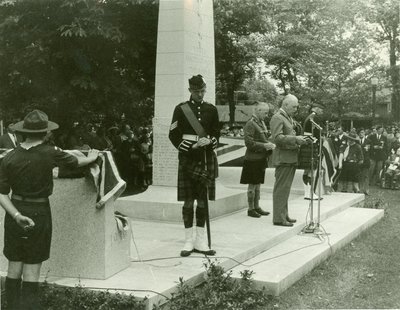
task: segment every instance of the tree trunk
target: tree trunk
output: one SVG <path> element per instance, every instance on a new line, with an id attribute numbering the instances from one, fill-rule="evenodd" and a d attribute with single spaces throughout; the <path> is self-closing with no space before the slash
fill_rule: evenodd
<path id="1" fill-rule="evenodd" d="M 389 41 L 390 53 L 389 58 L 390 56 L 390 74 L 392 86 L 392 92 L 391 101 L 392 107 L 393 117 L 395 121 L 400 121 L 400 68 L 396 62 L 396 52 L 400 52 L 396 45 L 399 35 L 397 28 L 399 24 L 399 20 L 397 17 L 395 25 L 393 25 L 393 30 L 392 35 Z"/>
<path id="2" fill-rule="evenodd" d="M 234 88 L 232 87 L 228 87 L 227 92 L 227 97 L 229 104 L 229 122 L 231 126 L 234 124 L 235 120 L 235 113 L 236 105 L 234 93 Z"/>

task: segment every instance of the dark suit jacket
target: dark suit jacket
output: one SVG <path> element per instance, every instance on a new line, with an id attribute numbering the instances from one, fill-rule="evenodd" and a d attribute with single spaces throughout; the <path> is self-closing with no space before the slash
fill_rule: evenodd
<path id="1" fill-rule="evenodd" d="M 369 168 L 370 166 L 370 154 L 371 150 L 370 148 L 367 152 L 366 147 L 368 145 L 370 145 L 370 142 L 367 136 L 366 138 L 365 136 L 364 140 L 360 139 L 360 144 L 362 148 L 363 156 L 364 157 L 363 164 L 360 166 L 363 168 Z"/>
<path id="2" fill-rule="evenodd" d="M 0 138 L 0 149 L 12 149 L 16 147 L 12 141 L 8 133 L 1 135 Z M 17 138 L 17 145 L 19 144 Z"/>
<path id="3" fill-rule="evenodd" d="M 341 139 L 338 135 L 335 135 L 332 139 L 333 144 L 335 149 L 336 154 L 339 155 L 343 147 L 347 146 L 347 142 L 345 137 L 343 134 Z"/>
<path id="4" fill-rule="evenodd" d="M 271 154 L 271 151 L 267 151 L 264 146 L 264 144 L 269 142 L 268 139 L 268 131 L 264 124 L 257 117 L 253 116 L 246 124 L 244 128 L 244 139 L 246 147 L 247 147 L 245 155 L 245 160 L 252 161 L 260 160 L 262 159 L 266 159 L 269 154 Z"/>
<path id="5" fill-rule="evenodd" d="M 272 142 L 276 143 L 276 147 L 273 153 L 273 164 L 275 167 L 280 165 L 289 164 L 297 164 L 298 158 L 298 151 L 299 147 L 296 141 L 296 133 L 293 122 L 281 109 L 271 118 L 270 125 Z"/>
<path id="6" fill-rule="evenodd" d="M 368 137 L 370 141 L 371 145 L 371 149 L 370 156 L 371 159 L 377 161 L 385 161 L 387 158 L 387 146 L 388 148 L 386 136 L 382 135 L 381 135 L 379 140 L 377 134 L 373 134 Z M 374 148 L 377 147 L 379 148 Z"/>

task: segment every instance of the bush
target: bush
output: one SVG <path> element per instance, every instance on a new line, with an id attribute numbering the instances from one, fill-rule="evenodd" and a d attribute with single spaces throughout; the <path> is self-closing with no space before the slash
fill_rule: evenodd
<path id="1" fill-rule="evenodd" d="M 168 309 L 173 310 L 185 310 L 190 309 L 195 310 L 199 309 L 204 310 L 254 310 L 259 309 L 264 306 L 269 299 L 264 290 L 255 289 L 251 277 L 253 272 L 247 270 L 241 273 L 241 279 L 238 280 L 231 277 L 232 271 L 225 272 L 224 269 L 215 262 L 208 261 L 204 265 L 206 269 L 205 277 L 206 281 L 200 287 L 196 288 L 185 283 L 182 278 L 179 279 L 178 292 L 172 296 L 168 304 Z"/>
<path id="2" fill-rule="evenodd" d="M 72 310 L 70 309 L 78 310 L 82 309 L 89 310 L 145 310 L 145 301 L 135 299 L 133 295 L 126 295 L 117 293 L 113 294 L 108 291 L 95 291 L 87 289 L 79 285 L 79 286 L 68 288 L 46 283 L 41 286 L 41 303 L 45 309 L 54 310 Z"/>
<path id="3" fill-rule="evenodd" d="M 388 206 L 388 204 L 384 197 L 383 196 L 383 192 L 379 192 L 375 194 L 373 195 L 375 196 L 366 196 L 365 202 L 364 205 L 365 208 L 380 209 L 384 209 L 386 210 Z"/>

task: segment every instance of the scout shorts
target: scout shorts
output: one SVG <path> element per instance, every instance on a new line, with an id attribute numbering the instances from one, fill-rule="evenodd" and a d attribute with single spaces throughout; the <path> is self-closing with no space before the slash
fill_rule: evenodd
<path id="1" fill-rule="evenodd" d="M 4 248 L 3 252 L 6 258 L 10 261 L 16 261 L 28 264 L 37 264 L 49 259 L 52 231 L 52 224 L 50 207 L 48 202 L 30 202 L 15 200 L 13 198 L 12 202 L 21 214 L 30 218 L 34 221 L 35 225 L 31 230 L 27 231 L 20 227 L 14 219 L 7 213 L 5 217 L 4 226 Z"/>

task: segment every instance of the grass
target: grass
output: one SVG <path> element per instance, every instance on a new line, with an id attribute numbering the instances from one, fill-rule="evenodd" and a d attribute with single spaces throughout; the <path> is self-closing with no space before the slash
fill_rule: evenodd
<path id="1" fill-rule="evenodd" d="M 385 215 L 383 219 L 317 267 L 311 272 L 278 297 L 273 297 L 264 309 L 367 309 L 400 308 L 400 191 L 386 190 L 375 187 L 371 187 L 371 196 L 366 197 L 366 205 L 373 207 L 377 206 L 385 208 Z"/>

